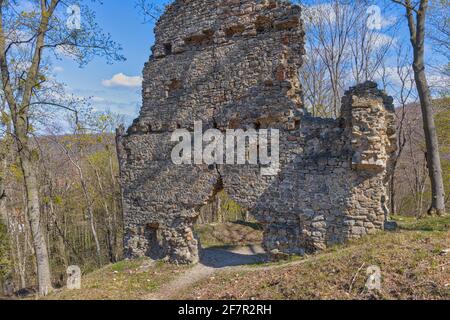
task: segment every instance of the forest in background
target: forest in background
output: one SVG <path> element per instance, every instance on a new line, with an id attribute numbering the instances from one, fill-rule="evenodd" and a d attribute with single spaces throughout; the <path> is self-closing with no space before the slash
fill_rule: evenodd
<path id="1" fill-rule="evenodd" d="M 7 57 L 10 78 L 2 78 L 3 89 L 0 93 L 0 214 L 0 283 L 13 284 L 14 290 L 29 289 L 37 290 L 37 272 L 42 246 L 36 246 L 36 225 L 32 224 L 38 212 L 40 218 L 39 229 L 48 255 L 53 287 L 64 285 L 67 265 L 77 264 L 86 273 L 122 259 L 122 211 L 114 131 L 124 119 L 109 112 L 94 112 L 89 102 L 67 94 L 64 87 L 51 76 L 52 63 L 49 57 L 43 58 L 34 70 L 25 68 L 33 58 L 36 42 L 27 44 L 20 33 L 10 32 L 7 40 L 10 50 Z M 354 6 L 348 7 L 344 1 L 332 0 L 330 6 L 323 6 L 323 1 L 303 1 L 312 8 L 304 13 L 307 38 L 305 66 L 298 72 L 305 94 L 305 107 L 314 116 L 339 117 L 340 98 L 348 87 L 359 82 L 374 80 L 395 98 L 400 151 L 390 183 L 392 213 L 421 217 L 426 215 L 431 203 L 432 194 L 426 156 L 427 152 L 419 96 L 412 66 L 413 48 L 405 41 L 393 40 L 400 27 L 406 23 L 403 16 L 380 32 L 367 26 L 367 7 L 375 1 L 356 1 Z M 448 7 L 448 1 L 434 1 L 429 12 L 427 41 L 433 44 L 433 56 L 445 57 L 446 63 L 429 58 L 426 65 L 437 80 L 429 83 L 434 100 L 433 112 L 439 139 L 447 208 L 449 204 L 450 184 L 450 133 Z M 89 62 L 94 55 L 113 61 L 121 61 L 120 47 L 96 28 L 94 16 L 89 16 L 80 43 L 74 34 L 59 34 L 52 29 L 49 46 L 61 47 L 82 64 Z M 251 219 L 244 210 L 222 193 L 203 209 L 200 221 L 205 223 Z M 38 3 L 34 12 L 8 13 L 7 4 L 0 0 L 5 22 L 13 22 L 9 28 L 38 29 L 41 15 Z M 26 103 L 19 99 L 16 103 L 24 107 L 14 109 L 7 100 L 6 82 L 15 96 L 30 99 Z M 145 5 L 149 1 L 137 1 L 145 15 L 161 12 L 159 8 Z M 33 199 L 37 202 L 30 206 L 30 175 L 35 178 Z M 51 22 L 56 27 L 64 21 L 56 19 Z M 25 171 L 23 162 L 31 164 Z M 319 21 L 316 16 L 326 17 Z"/>
<path id="2" fill-rule="evenodd" d="M 102 266 L 122 260 L 122 242 L 123 230 L 118 166 L 114 136 L 112 132 L 106 130 L 102 133 L 39 137 L 36 141 L 39 146 L 39 179 L 41 206 L 54 283 L 57 287 L 65 284 L 67 266 L 75 264 L 80 266 L 85 274 Z M 0 231 L 0 273 L 2 282 L 8 279 L 15 283 L 17 290 L 35 287 L 36 271 L 29 224 L 27 220 L 26 209 L 21 173 L 18 167 L 17 159 L 9 158 L 4 169 L 3 177 L 8 198 L 3 203 Z M 419 106 L 412 104 L 397 109 L 398 127 L 403 126 L 402 145 L 394 176 L 395 214 L 425 218 L 431 195 L 425 157 L 425 148 Z M 253 221 L 246 211 L 222 192 L 218 194 L 213 201 L 202 208 L 198 223 L 203 224 L 237 221 Z M 436 118 L 440 140 L 442 144 L 441 153 L 443 165 L 446 194 L 450 195 L 450 98 L 436 100 Z M 101 115 L 100 119 L 111 121 L 109 116 Z M 449 205 L 449 195 L 445 201 Z"/>

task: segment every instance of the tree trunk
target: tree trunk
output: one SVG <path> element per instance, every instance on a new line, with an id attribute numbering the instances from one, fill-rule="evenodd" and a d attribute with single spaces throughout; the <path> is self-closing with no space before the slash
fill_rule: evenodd
<path id="1" fill-rule="evenodd" d="M 0 150 L 0 158 L 1 162 L 0 181 L 0 218 L 2 222 L 6 225 L 8 220 L 6 204 L 7 193 L 6 188 L 5 174 L 8 168 L 8 161 L 12 152 L 12 147 L 9 136 L 11 135 L 11 124 L 7 122 L 6 126 L 5 137 L 2 142 L 3 146 L 5 150 Z M 2 106 L 1 110 L 4 110 L 4 106 Z"/>
<path id="2" fill-rule="evenodd" d="M 116 257 L 115 252 L 116 252 L 115 243 L 116 243 L 115 236 L 116 231 L 113 227 L 113 223 L 111 215 L 107 201 L 107 196 L 104 190 L 100 175 L 98 171 L 91 162 L 90 164 L 96 175 L 97 181 L 99 187 L 100 195 L 102 199 L 102 203 L 105 211 L 107 226 L 107 243 L 109 258 L 111 263 L 117 262 L 115 258 Z"/>
<path id="3" fill-rule="evenodd" d="M 441 215 L 445 213 L 445 193 L 439 149 L 438 137 L 432 110 L 432 100 L 425 73 L 424 65 L 420 63 L 414 65 L 415 80 L 417 85 L 422 110 L 424 131 L 425 135 L 427 154 L 427 158 L 428 170 L 431 183 L 432 193 L 432 199 L 430 208 L 428 213 Z"/>
<path id="4" fill-rule="evenodd" d="M 7 162 L 6 157 L 5 159 L 1 159 L 2 164 L 1 165 L 1 169 L 3 173 L 0 173 L 0 223 L 2 223 L 7 226 L 7 221 L 6 200 L 6 189 L 2 175 L 5 171 L 6 173 L 7 166 Z"/>
<path id="5" fill-rule="evenodd" d="M 49 206 L 50 211 L 53 222 L 55 226 L 57 239 L 58 249 L 60 253 L 61 259 L 64 265 L 64 269 L 66 269 L 69 265 L 66 252 L 66 242 L 64 237 L 59 227 L 59 224 L 57 216 L 55 210 L 54 206 L 53 201 L 50 201 Z M 50 200 L 54 197 L 50 196 Z"/>
<path id="6" fill-rule="evenodd" d="M 44 226 L 41 222 L 39 199 L 38 184 L 33 160 L 35 156 L 30 147 L 28 136 L 30 127 L 29 118 L 29 107 L 32 99 L 34 87 L 38 76 L 45 37 L 48 27 L 48 22 L 54 11 L 58 2 L 52 1 L 51 5 L 46 12 L 42 7 L 42 12 L 31 61 L 26 78 L 22 87 L 17 90 L 17 94 L 16 96 L 10 82 L 10 75 L 6 53 L 7 52 L 6 39 L 4 33 L 2 5 L 0 5 L 0 68 L 1 72 L 3 89 L 9 108 L 14 128 L 15 140 L 24 180 L 24 184 L 27 200 L 27 211 L 36 259 L 37 275 L 40 295 L 46 295 L 52 291 L 50 268 L 49 264 L 48 253 L 44 235 Z M 17 95 L 22 97 L 20 105 L 17 101 Z"/>
<path id="7" fill-rule="evenodd" d="M 98 236 L 95 225 L 94 212 L 92 206 L 92 202 L 90 198 L 88 189 L 81 166 L 73 161 L 74 160 L 71 160 L 73 164 L 75 164 L 79 174 L 80 181 L 82 188 L 87 208 L 88 213 L 88 217 L 90 224 L 91 231 L 94 239 L 99 266 L 103 265 L 102 264 L 102 257 L 101 248 Z"/>
<path id="8" fill-rule="evenodd" d="M 389 186 L 390 190 L 390 214 L 397 214 L 396 202 L 395 199 L 396 195 L 395 188 L 396 183 L 395 182 L 395 173 L 392 173 L 390 180 Z"/>
<path id="9" fill-rule="evenodd" d="M 100 242 L 99 243 L 98 235 L 96 230 L 94 216 L 92 207 L 90 203 L 87 203 L 88 217 L 90 224 L 91 231 L 94 239 L 96 250 L 97 257 L 99 266 L 103 265 L 102 264 L 102 258 Z M 89 199 L 86 199 L 86 202 L 89 202 Z"/>
<path id="10" fill-rule="evenodd" d="M 28 216 L 32 235 L 33 246 L 35 251 L 37 267 L 37 275 L 40 295 L 48 295 L 53 289 L 51 282 L 51 277 L 47 247 L 44 234 L 40 213 L 38 187 L 37 180 L 33 166 L 33 162 L 28 159 L 28 155 L 24 151 L 23 147 L 19 152 L 21 166 L 24 176 L 24 183 L 27 199 Z"/>
<path id="11" fill-rule="evenodd" d="M 427 153 L 426 157 L 428 166 L 428 170 L 431 183 L 432 193 L 432 199 L 430 208 L 427 213 L 441 215 L 445 214 L 445 193 L 439 149 L 438 137 L 433 114 L 431 93 L 429 88 L 425 71 L 424 57 L 425 53 L 425 29 L 426 15 L 428 4 L 428 0 L 421 0 L 419 8 L 416 15 L 416 20 L 415 22 L 410 0 L 406 0 L 408 24 L 414 53 L 414 59 L 413 68 L 416 85 L 419 96 L 422 112 L 423 123 Z"/>
<path id="12" fill-rule="evenodd" d="M 18 225 L 14 228 L 15 238 L 15 246 L 17 258 L 17 271 L 19 276 L 20 282 L 20 289 L 26 288 L 26 240 L 24 239 L 23 238 L 24 248 L 22 253 L 22 249 L 20 245 L 20 231 L 18 227 Z"/>
<path id="13" fill-rule="evenodd" d="M 118 261 L 119 259 L 120 238 L 119 233 L 118 224 L 118 220 L 117 215 L 119 210 L 118 207 L 118 200 L 121 196 L 120 189 L 117 188 L 116 181 L 116 177 L 114 173 L 113 164 L 113 159 L 111 151 L 109 154 L 109 168 L 111 177 L 113 194 L 113 206 L 112 211 L 113 225 L 115 237 L 115 245 L 114 243 L 115 249 L 115 260 Z"/>

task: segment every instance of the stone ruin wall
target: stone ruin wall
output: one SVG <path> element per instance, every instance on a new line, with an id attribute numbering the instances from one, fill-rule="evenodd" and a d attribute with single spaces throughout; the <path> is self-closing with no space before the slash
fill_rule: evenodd
<path id="1" fill-rule="evenodd" d="M 342 117 L 336 120 L 310 117 L 302 107 L 302 93 L 297 74 L 304 54 L 304 36 L 300 8 L 283 1 L 218 0 L 177 0 L 169 7 L 156 26 L 156 40 L 150 60 L 144 68 L 143 104 L 140 116 L 126 132 L 118 132 L 118 143 L 126 233 L 125 246 L 128 257 L 149 256 L 156 259 L 164 258 L 175 263 L 196 263 L 199 258 L 199 244 L 192 230 L 201 208 L 223 187 L 231 198 L 250 211 L 264 227 L 264 248 L 273 255 L 300 254 L 311 252 L 383 229 L 387 208 L 387 174 L 396 144 L 392 99 L 377 89 L 376 84 L 368 82 L 350 89 L 342 99 Z M 174 130 L 181 128 L 193 131 L 194 121 L 203 121 L 203 129 L 258 129 L 271 128 L 280 130 L 280 173 L 275 176 L 262 176 L 258 165 L 174 165 L 170 154 L 175 143 L 169 141 Z"/>

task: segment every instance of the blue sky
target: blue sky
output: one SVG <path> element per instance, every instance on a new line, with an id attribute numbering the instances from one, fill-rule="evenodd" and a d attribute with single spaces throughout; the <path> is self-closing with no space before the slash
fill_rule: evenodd
<path id="1" fill-rule="evenodd" d="M 126 115 L 128 121 L 137 115 L 141 102 L 141 89 L 136 78 L 129 79 L 122 76 L 117 76 L 122 74 L 128 77 L 141 77 L 144 64 L 149 59 L 151 46 L 154 42 L 153 30 L 154 26 L 153 22 L 144 23 L 144 18 L 134 6 L 133 1 L 109 0 L 102 5 L 96 3 L 92 5 L 92 9 L 96 11 L 98 23 L 104 31 L 110 33 L 115 41 L 123 46 L 123 53 L 127 60 L 123 62 L 116 62 L 111 65 L 101 58 L 97 58 L 81 69 L 75 61 L 68 58 L 54 61 L 54 72 L 57 79 L 67 85 L 68 92 L 83 97 L 92 97 L 92 104 L 96 110 L 108 110 Z M 107 81 L 112 79 L 116 74 L 116 81 Z M 129 86 L 122 85 L 127 83 Z"/>
<path id="2" fill-rule="evenodd" d="M 141 105 L 141 97 L 140 78 L 144 64 L 149 58 L 154 40 L 153 30 L 154 26 L 154 21 L 144 23 L 144 18 L 134 4 L 135 0 L 106 0 L 103 5 L 93 1 L 91 8 L 96 12 L 98 23 L 104 31 L 110 33 L 115 41 L 123 46 L 123 54 L 127 60 L 123 62 L 117 62 L 111 65 L 107 64 L 104 59 L 97 58 L 84 67 L 80 69 L 78 64 L 68 58 L 54 61 L 54 72 L 57 80 L 66 84 L 68 93 L 72 93 L 77 96 L 91 98 L 92 106 L 97 110 L 109 110 L 113 112 L 123 114 L 128 123 L 137 116 Z M 405 28 L 395 35 L 398 40 L 408 42 L 408 36 Z M 403 12 L 400 8 L 394 7 L 394 15 L 403 20 Z M 392 19 L 392 12 L 390 12 L 385 19 Z M 167 0 L 156 0 L 157 3 L 167 2 Z"/>

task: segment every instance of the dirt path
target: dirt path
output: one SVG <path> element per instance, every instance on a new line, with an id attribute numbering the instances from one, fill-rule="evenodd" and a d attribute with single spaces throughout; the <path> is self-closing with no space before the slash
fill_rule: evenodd
<path id="1" fill-rule="evenodd" d="M 171 282 L 167 283 L 157 291 L 145 297 L 144 300 L 156 300 L 171 299 L 183 289 L 201 280 L 211 276 L 216 272 L 226 270 L 233 270 L 246 265 L 265 262 L 267 260 L 264 251 L 261 246 L 250 246 L 231 249 L 205 249 L 202 251 L 200 263 L 187 271 L 182 275 Z"/>
<path id="2" fill-rule="evenodd" d="M 214 273 L 225 271 L 252 271 L 256 270 L 261 271 L 273 270 L 279 268 L 298 265 L 317 259 L 326 257 L 334 254 L 333 252 L 325 253 L 321 255 L 314 256 L 309 256 L 304 259 L 277 264 L 273 264 L 265 266 L 256 266 L 253 264 L 268 262 L 266 254 L 261 246 L 249 246 L 232 249 L 207 249 L 203 250 L 200 263 L 187 271 L 179 277 L 172 281 L 166 284 L 157 291 L 143 298 L 145 300 L 168 300 L 173 299 L 184 289 L 203 279 L 213 276 Z M 351 246 L 340 250 L 342 252 L 351 250 Z"/>

